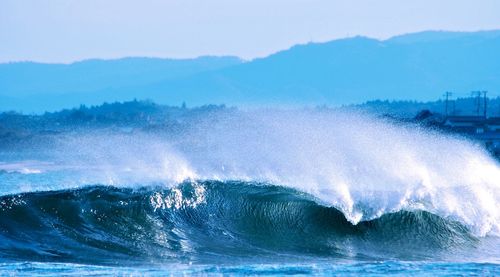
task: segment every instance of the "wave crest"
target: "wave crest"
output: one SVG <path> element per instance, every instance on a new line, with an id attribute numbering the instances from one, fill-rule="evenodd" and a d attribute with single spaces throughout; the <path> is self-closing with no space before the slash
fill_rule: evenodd
<path id="1" fill-rule="evenodd" d="M 305 254 L 314 257 L 333 257 L 418 258 L 474 245 L 478 241 L 463 224 L 423 211 L 403 211 L 383 215 L 379 218 L 352 225 L 338 209 L 317 204 L 313 196 L 288 188 L 258 183 L 206 181 L 183 183 L 171 189 L 146 187 L 135 189 L 98 186 L 58 191 L 28 193 L 0 197 L 0 255 L 3 260 L 75 261 L 86 263 L 108 263 L 129 259 L 164 261 L 169 259 L 208 260 L 223 256 L 250 258 L 254 256 L 293 255 Z"/>

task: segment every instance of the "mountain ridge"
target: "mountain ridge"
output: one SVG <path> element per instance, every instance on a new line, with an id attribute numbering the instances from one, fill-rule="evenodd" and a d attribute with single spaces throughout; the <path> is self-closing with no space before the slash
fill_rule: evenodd
<path id="1" fill-rule="evenodd" d="M 0 110 L 16 110 L 37 112 L 82 104 L 97 104 L 104 101 L 121 101 L 136 98 L 153 100 L 163 104 L 179 104 L 184 101 L 194 105 L 210 104 L 251 105 L 297 105 L 320 104 L 339 105 L 355 103 L 376 99 L 394 99 L 431 100 L 448 90 L 465 92 L 478 89 L 494 90 L 500 88 L 500 63 L 496 62 L 500 60 L 500 30 L 475 32 L 455 32 L 431 31 L 397 36 L 383 41 L 360 36 L 319 43 L 300 44 L 265 57 L 247 61 L 234 57 L 205 57 L 181 60 L 132 57 L 114 60 L 93 59 L 62 66 L 50 64 L 34 64 L 26 63 L 0 64 Z M 116 72 L 108 69 L 117 63 Z M 29 68 L 16 71 L 15 66 Z M 44 69 L 37 71 L 36 66 Z"/>

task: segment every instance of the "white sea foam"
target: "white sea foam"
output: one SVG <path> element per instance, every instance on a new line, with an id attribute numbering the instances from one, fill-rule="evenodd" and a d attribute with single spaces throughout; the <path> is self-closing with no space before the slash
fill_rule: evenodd
<path id="1" fill-rule="evenodd" d="M 386 213 L 402 210 L 421 209 L 463 222 L 477 235 L 498 235 L 500 231 L 500 165 L 478 146 L 469 141 L 418 128 L 398 125 L 363 114 L 342 112 L 294 111 L 277 111 L 267 110 L 215 115 L 196 125 L 184 133 L 166 137 L 136 133 L 127 135 L 91 134 L 84 136 L 62 138 L 57 157 L 58 162 L 87 172 L 81 182 L 119 184 L 153 182 L 160 182 L 171 185 L 186 179 L 204 179 L 260 181 L 292 187 L 314 195 L 322 204 L 336 206 L 353 223 L 378 217 Z"/>

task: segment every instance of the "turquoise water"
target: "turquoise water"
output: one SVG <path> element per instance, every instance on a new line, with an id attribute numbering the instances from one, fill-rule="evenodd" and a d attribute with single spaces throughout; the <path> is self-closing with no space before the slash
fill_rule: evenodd
<path id="1" fill-rule="evenodd" d="M 488 276 L 499 276 L 500 268 L 497 264 L 479 263 L 429 263 L 393 262 L 363 263 L 337 263 L 333 262 L 321 264 L 296 264 L 292 265 L 280 264 L 266 264 L 234 266 L 196 265 L 197 266 L 183 264 L 161 265 L 146 267 L 116 267 L 72 264 L 50 263 L 13 263 L 0 265 L 0 273 L 30 276 L 41 276 L 64 275 L 76 276 L 85 275 L 108 276 L 154 276 L 177 275 L 296 275 L 359 275 L 370 276 L 387 275 L 400 276 L 419 275 L 434 276 L 438 275 L 457 276 L 467 275 Z"/>

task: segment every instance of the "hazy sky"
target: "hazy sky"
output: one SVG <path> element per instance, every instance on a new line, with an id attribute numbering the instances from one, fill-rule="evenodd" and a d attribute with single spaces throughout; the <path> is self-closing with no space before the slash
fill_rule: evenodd
<path id="1" fill-rule="evenodd" d="M 248 59 L 266 55 L 299 43 L 314 41 L 324 41 L 348 36 L 363 35 L 378 38 L 385 38 L 399 34 L 424 30 L 445 30 L 470 31 L 492 29 L 500 29 L 500 0 L 492 0 L 305 0 L 180 0 L 176 1 L 162 0 L 0 0 L 0 62 L 24 60 L 51 62 L 66 62 L 90 58 L 113 58 L 127 56 L 147 56 L 180 58 L 204 55 L 235 55 Z"/>

